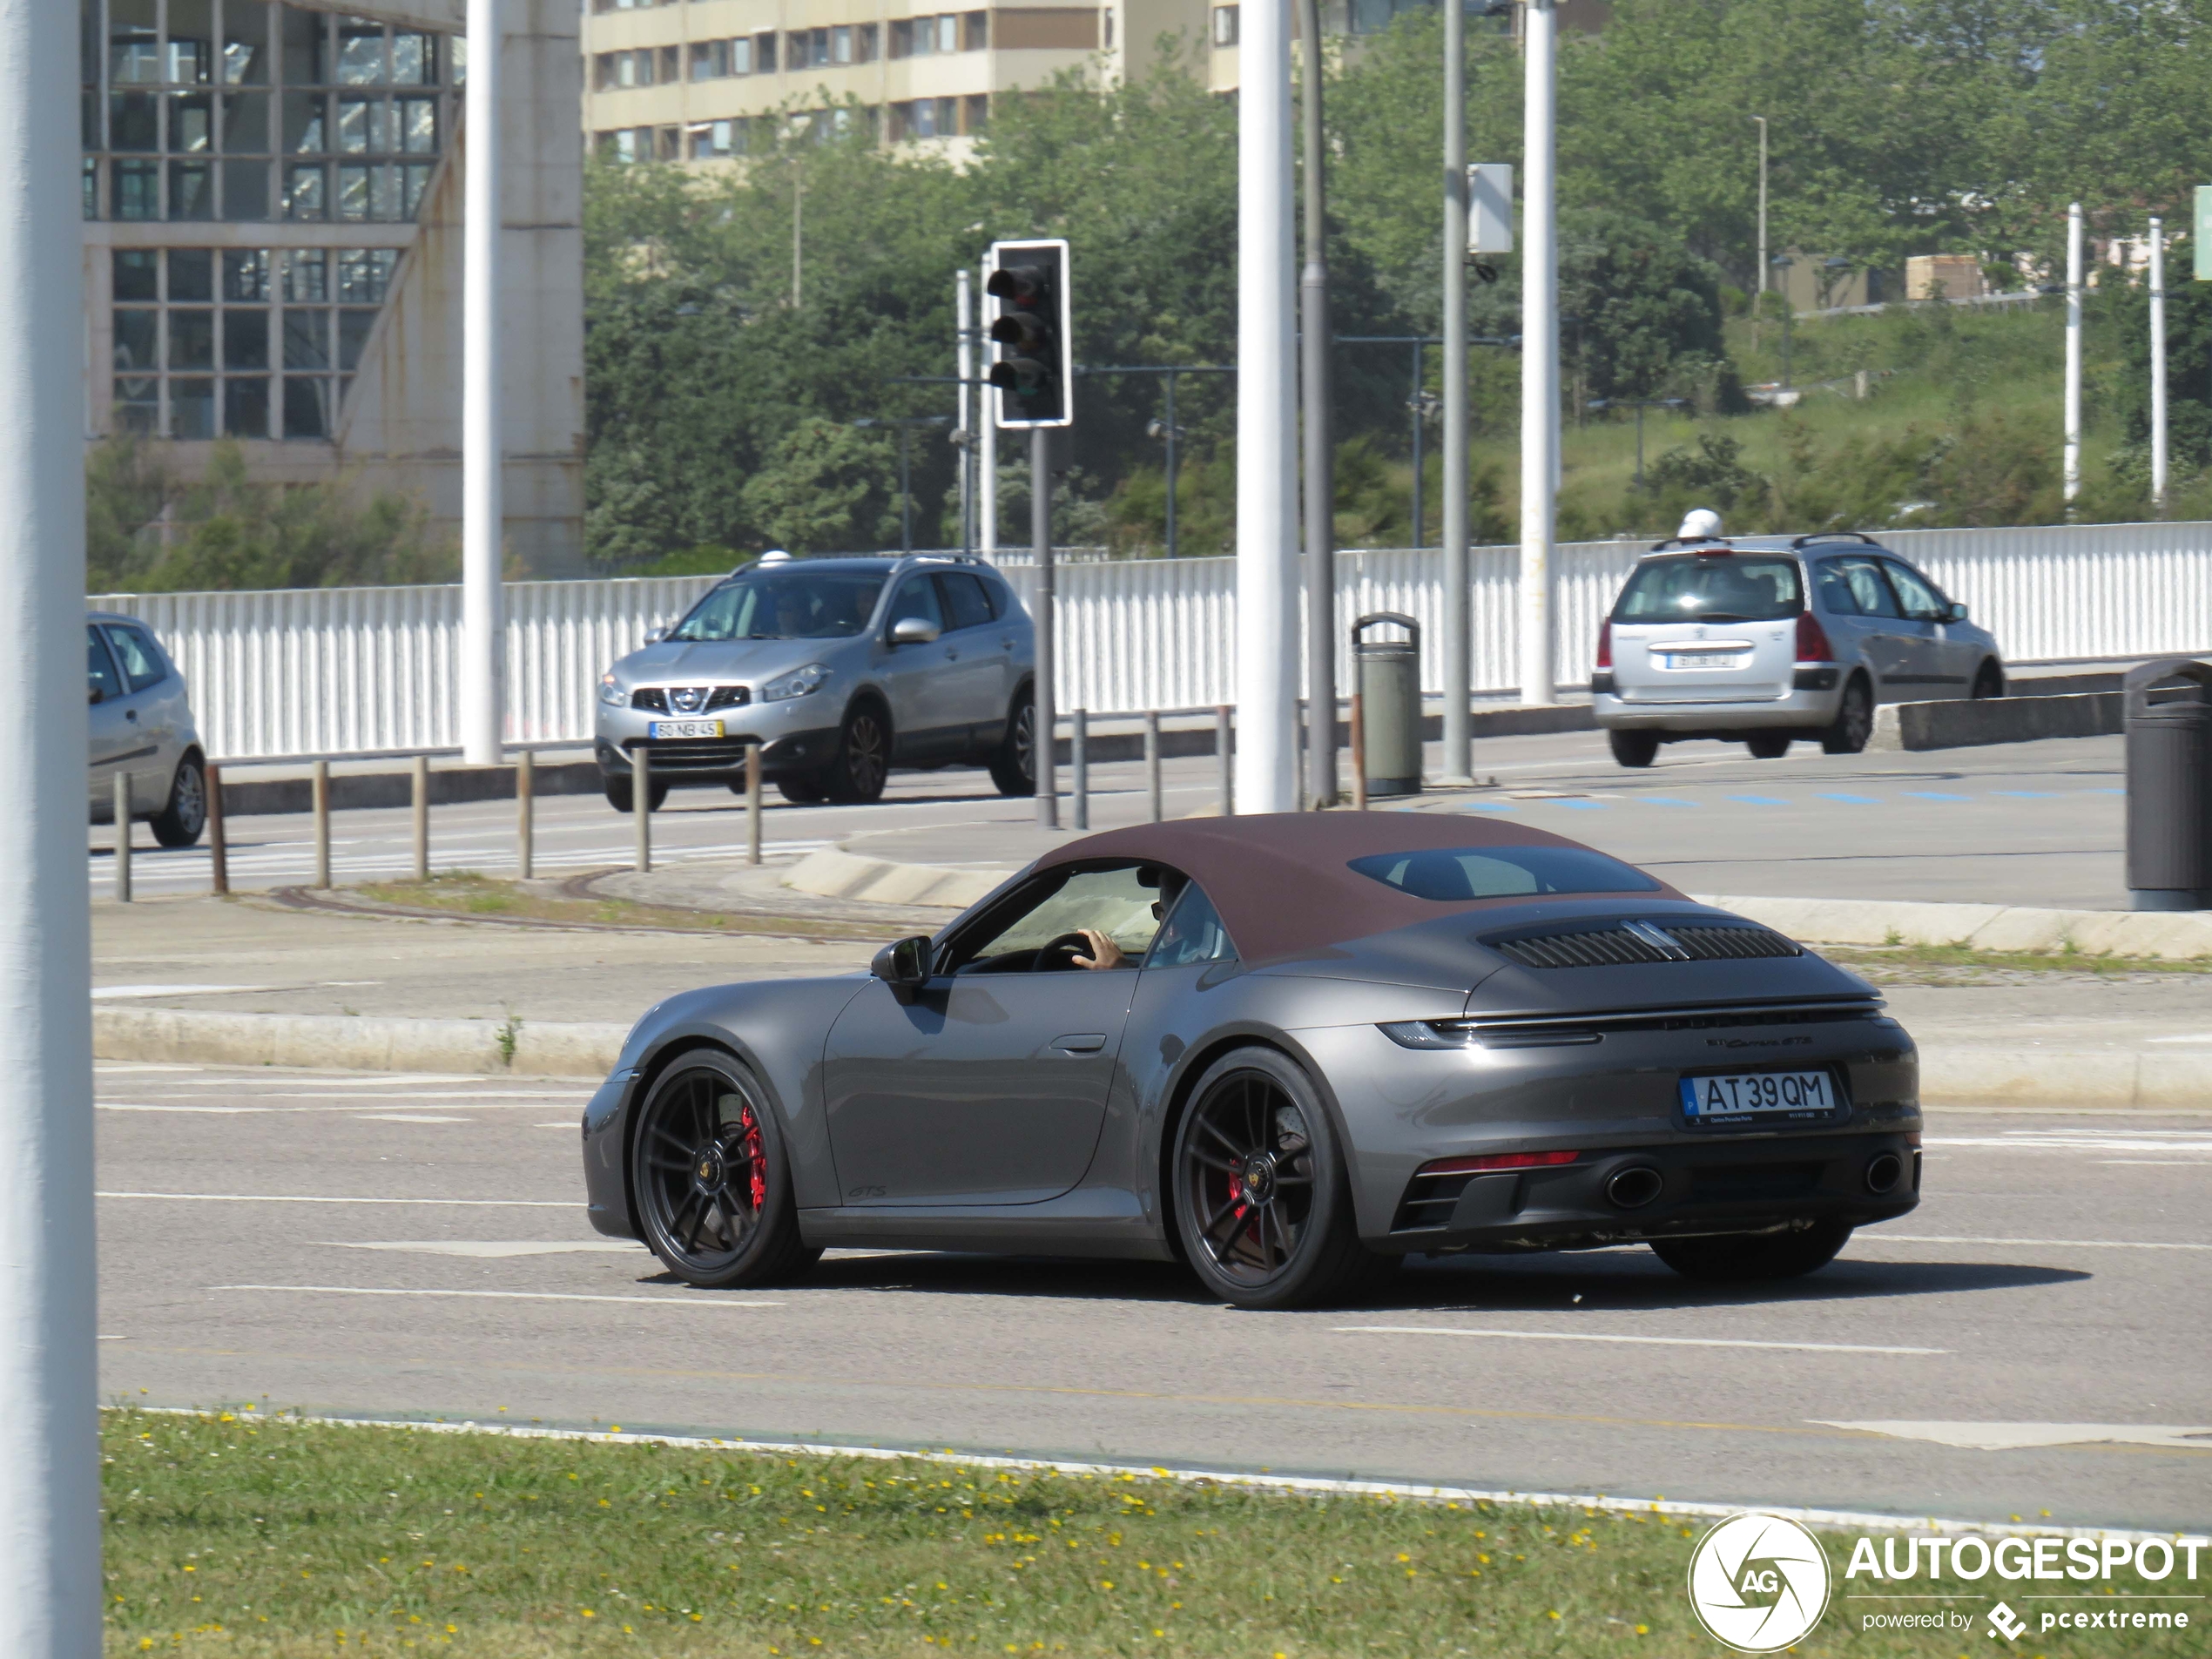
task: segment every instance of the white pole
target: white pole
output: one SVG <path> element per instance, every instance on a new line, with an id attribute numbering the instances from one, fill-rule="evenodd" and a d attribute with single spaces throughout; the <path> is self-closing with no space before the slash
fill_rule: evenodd
<path id="1" fill-rule="evenodd" d="M 84 570 L 82 233 L 75 197 L 78 155 L 71 122 L 74 10 L 49 0 L 0 0 L 0 405 L 16 413 L 0 424 L 0 786 L 15 808 L 0 818 L 0 867 L 8 875 L 0 910 L 0 1050 L 9 1061 L 0 1082 L 0 1651 L 13 1659 L 93 1659 L 101 1651 L 88 898 L 83 806 L 87 731 L 80 653 Z"/>
<path id="2" fill-rule="evenodd" d="M 2163 233 L 2161 219 L 2149 219 L 2149 297 L 2151 394 L 2151 491 L 2154 510 L 2162 517 L 2165 508 L 2168 482 L 2168 395 L 2166 351 Z"/>
<path id="3" fill-rule="evenodd" d="M 2083 220 L 2080 205 L 2076 201 L 2068 209 L 2066 311 L 2062 495 L 2069 510 L 2079 491 L 2081 411 L 2081 293 L 2083 279 Z"/>
<path id="4" fill-rule="evenodd" d="M 1471 783 L 1471 590 L 1468 517 L 1467 331 L 1465 269 L 1468 239 L 1464 4 L 1447 4 L 1444 23 L 1442 377 L 1443 388 L 1442 637 L 1440 655 L 1443 698 L 1440 780 L 1447 785 Z"/>
<path id="5" fill-rule="evenodd" d="M 999 399 L 994 390 L 979 388 L 978 548 L 983 557 L 991 558 L 998 550 L 997 475 L 998 411 Z M 988 327 L 978 327 L 978 362 L 986 377 L 994 354 L 992 347 L 981 343 L 988 336 Z M 981 270 L 987 284 L 991 266 L 988 255 Z M 982 309 L 988 313 L 990 301 L 981 301 Z"/>
<path id="6" fill-rule="evenodd" d="M 967 437 L 959 453 L 959 517 L 962 550 L 973 550 L 974 491 L 973 461 L 975 452 L 971 410 L 978 405 L 968 383 L 973 377 L 973 300 L 969 271 L 964 266 L 956 272 L 955 316 L 956 329 L 957 427 Z"/>
<path id="7" fill-rule="evenodd" d="M 469 0 L 464 182 L 463 543 L 463 607 L 461 678 L 461 733 L 464 760 L 474 765 L 496 765 L 501 760 L 504 726 L 500 667 L 503 511 L 499 282 L 501 224 L 500 71 L 503 39 L 501 0 Z"/>
<path id="8" fill-rule="evenodd" d="M 1759 154 L 1757 222 L 1757 293 L 1763 295 L 1767 289 L 1768 279 L 1768 125 L 1766 118 L 1754 115 L 1751 119 L 1757 124 L 1759 130 Z"/>
<path id="9" fill-rule="evenodd" d="M 1284 0 L 1264 0 L 1245 9 L 1240 51 L 1237 541 L 1238 580 L 1237 683 L 1238 694 L 1236 806 L 1239 814 L 1295 811 L 1293 732 L 1299 677 L 1297 593 L 1298 523 L 1295 499 L 1298 399 L 1294 375 L 1291 128 L 1288 6 Z"/>
<path id="10" fill-rule="evenodd" d="M 1521 465 L 1519 675 L 1523 704 L 1543 706 L 1555 703 L 1551 567 L 1558 439 L 1559 388 L 1554 105 L 1556 17 L 1553 0 L 1529 0 L 1524 10 L 1525 111 Z"/>

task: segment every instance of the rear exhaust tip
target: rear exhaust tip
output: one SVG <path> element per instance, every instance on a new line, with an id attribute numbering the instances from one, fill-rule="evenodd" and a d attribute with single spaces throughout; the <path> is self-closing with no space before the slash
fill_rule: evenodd
<path id="1" fill-rule="evenodd" d="M 1894 1151 L 1885 1150 L 1878 1153 L 1869 1160 L 1865 1172 L 1865 1183 L 1869 1190 L 1878 1195 L 1886 1194 L 1895 1190 L 1903 1177 L 1905 1167 L 1902 1158 Z"/>
<path id="2" fill-rule="evenodd" d="M 1648 1165 L 1635 1165 L 1621 1170 L 1611 1177 L 1605 1184 L 1605 1193 L 1610 1202 L 1622 1210 L 1635 1210 L 1647 1205 L 1659 1196 L 1663 1184 L 1660 1171 Z"/>

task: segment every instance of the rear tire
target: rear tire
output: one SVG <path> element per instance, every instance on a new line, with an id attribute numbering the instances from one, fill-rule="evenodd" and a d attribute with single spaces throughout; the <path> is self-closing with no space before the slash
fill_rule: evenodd
<path id="1" fill-rule="evenodd" d="M 1791 733 L 1783 732 L 1762 732 L 1746 739 L 1746 745 L 1751 756 L 1757 759 L 1779 759 L 1786 756 L 1793 740 Z"/>
<path id="2" fill-rule="evenodd" d="M 1341 1300 L 1389 1271 L 1359 1239 L 1348 1175 L 1325 1108 L 1303 1070 L 1277 1049 L 1253 1046 L 1235 1049 L 1211 1066 L 1198 1081 L 1177 1130 L 1170 1176 L 1178 1238 L 1191 1269 L 1211 1293 L 1242 1309 L 1271 1310 L 1312 1306 Z"/>
<path id="3" fill-rule="evenodd" d="M 1856 754 L 1863 752 L 1872 732 L 1873 701 L 1870 685 L 1864 677 L 1856 675 L 1846 685 L 1833 722 L 1820 733 L 1823 750 L 1829 754 Z"/>
<path id="4" fill-rule="evenodd" d="M 786 800 L 797 805 L 811 805 L 821 803 L 827 798 L 828 791 L 820 775 L 813 772 L 786 776 L 777 779 L 778 788 Z"/>
<path id="5" fill-rule="evenodd" d="M 2002 698 L 2006 693 L 2002 669 L 1993 661 L 1984 663 L 1977 672 L 1970 694 L 1973 699 Z"/>
<path id="6" fill-rule="evenodd" d="M 641 1110 L 631 1151 L 631 1174 L 643 1239 L 674 1275 L 697 1288 L 713 1290 L 786 1282 L 813 1264 L 821 1252 L 803 1244 L 781 1131 L 762 1089 L 747 1069 L 720 1050 L 699 1049 L 678 1057 L 656 1082 Z"/>
<path id="7" fill-rule="evenodd" d="M 618 813 L 628 814 L 634 810 L 634 786 L 631 778 L 617 777 L 604 780 L 604 795 L 610 806 Z M 670 786 L 663 782 L 650 785 L 649 811 L 658 812 L 666 800 Z"/>
<path id="8" fill-rule="evenodd" d="M 1035 794 L 1035 705 L 1026 688 L 1022 697 L 1009 712 L 1004 734 L 988 763 L 989 776 L 1000 793 L 1007 797 L 1028 797 Z"/>
<path id="9" fill-rule="evenodd" d="M 825 777 L 829 798 L 842 804 L 868 804 L 881 799 L 887 776 L 892 742 L 888 723 L 880 705 L 861 701 L 848 711 L 841 727 L 834 757 Z"/>
<path id="10" fill-rule="evenodd" d="M 1651 1241 L 1651 1249 L 1670 1269 L 1688 1278 L 1708 1283 L 1747 1283 L 1795 1278 L 1816 1271 L 1831 1261 L 1852 1235 L 1851 1224 L 1831 1221 L 1818 1223 L 1808 1230 L 1784 1234 L 1703 1237 Z"/>
<path id="11" fill-rule="evenodd" d="M 206 794 L 203 763 L 197 753 L 188 752 L 179 762 L 165 808 L 150 820 L 150 827 L 158 845 L 169 848 L 185 848 L 198 843 L 206 823 Z"/>
<path id="12" fill-rule="evenodd" d="M 1645 768 L 1652 765 L 1660 746 L 1660 737 L 1654 732 L 1613 729 L 1608 732 L 1608 746 L 1615 759 L 1623 767 Z"/>

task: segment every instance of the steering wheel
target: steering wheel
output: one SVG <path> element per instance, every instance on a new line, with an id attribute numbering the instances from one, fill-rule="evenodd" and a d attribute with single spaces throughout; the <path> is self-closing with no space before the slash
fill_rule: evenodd
<path id="1" fill-rule="evenodd" d="M 1055 937 L 1036 951 L 1031 964 L 1031 972 L 1062 971 L 1073 969 L 1076 966 L 1073 957 L 1090 954 L 1091 946 L 1081 932 L 1071 932 Z"/>

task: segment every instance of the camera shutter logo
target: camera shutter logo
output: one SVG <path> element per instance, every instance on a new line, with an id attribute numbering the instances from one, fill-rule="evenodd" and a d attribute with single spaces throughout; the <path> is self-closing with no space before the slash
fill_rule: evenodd
<path id="1" fill-rule="evenodd" d="M 1825 1610 L 1831 1589 L 1830 1566 L 1820 1542 L 1801 1525 L 1777 1516 L 1752 1512 L 1730 1516 L 1709 1530 L 1698 1541 L 1691 1557 L 1688 1586 L 1692 1608 L 1708 1635 L 1726 1646 L 1745 1653 L 1772 1653 L 1799 1641 L 1817 1625 Z"/>

